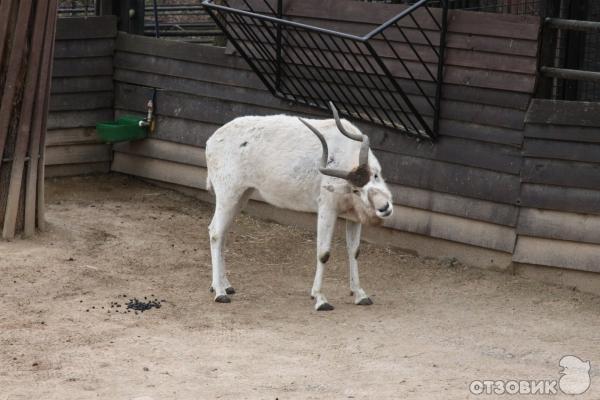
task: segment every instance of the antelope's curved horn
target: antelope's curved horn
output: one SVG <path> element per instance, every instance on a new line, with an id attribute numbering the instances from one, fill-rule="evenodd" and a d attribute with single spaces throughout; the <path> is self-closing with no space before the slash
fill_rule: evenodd
<path id="1" fill-rule="evenodd" d="M 347 178 L 350 183 L 357 187 L 362 187 L 367 184 L 370 180 L 371 173 L 370 168 L 368 164 L 369 146 L 369 139 L 366 135 L 362 135 L 363 138 L 359 154 L 359 165 L 351 171 Z"/>
<path id="2" fill-rule="evenodd" d="M 322 134 L 313 126 L 306 121 L 302 118 L 299 117 L 298 119 L 315 134 L 321 143 L 323 149 L 322 150 L 321 167 L 324 168 L 326 167 L 328 159 L 328 146 L 326 141 Z"/>
<path id="3" fill-rule="evenodd" d="M 350 132 L 345 129 L 342 124 L 337 110 L 332 102 L 330 100 L 329 105 L 334 117 L 338 130 L 347 137 L 354 140 L 362 142 L 362 143 L 359 155 L 359 166 L 363 165 L 368 166 L 368 156 L 370 144 L 369 137 L 363 134 L 358 135 Z"/>
<path id="4" fill-rule="evenodd" d="M 362 137 L 362 142 L 359 155 L 359 165 L 363 165 L 368 166 L 368 157 L 369 153 L 370 143 L 368 136 L 367 136 L 363 134 Z"/>
<path id="5" fill-rule="evenodd" d="M 328 154 L 328 146 L 325 139 L 321 133 L 313 126 L 302 118 L 297 118 L 315 134 L 320 141 L 323 149 L 322 155 L 321 162 L 320 172 L 326 175 L 347 180 L 349 179 L 350 173 L 345 171 L 334 169 L 327 168 Z"/>
<path id="6" fill-rule="evenodd" d="M 346 130 L 343 126 L 341 121 L 337 110 L 333 103 L 334 102 L 329 101 L 329 106 L 333 114 L 338 130 L 345 136 L 353 140 L 358 141 L 363 141 L 363 139 L 364 135 L 360 135 L 352 133 Z"/>

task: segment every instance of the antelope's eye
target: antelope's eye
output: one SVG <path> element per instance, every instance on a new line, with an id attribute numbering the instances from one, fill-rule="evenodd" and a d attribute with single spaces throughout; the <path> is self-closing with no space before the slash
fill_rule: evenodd
<path id="1" fill-rule="evenodd" d="M 376 173 L 374 176 L 374 179 L 378 179 L 379 177 L 378 173 L 377 175 Z"/>
<path id="2" fill-rule="evenodd" d="M 354 194 L 359 194 L 359 190 L 358 189 L 354 189 L 352 190 Z"/>

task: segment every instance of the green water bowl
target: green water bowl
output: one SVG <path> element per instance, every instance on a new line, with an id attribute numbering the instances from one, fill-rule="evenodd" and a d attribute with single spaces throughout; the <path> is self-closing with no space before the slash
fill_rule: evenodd
<path id="1" fill-rule="evenodd" d="M 110 143 L 143 139 L 147 136 L 148 127 L 140 126 L 140 122 L 145 120 L 141 118 L 132 116 L 123 116 L 112 122 L 101 122 L 96 125 L 96 130 L 98 135 L 103 142 Z"/>

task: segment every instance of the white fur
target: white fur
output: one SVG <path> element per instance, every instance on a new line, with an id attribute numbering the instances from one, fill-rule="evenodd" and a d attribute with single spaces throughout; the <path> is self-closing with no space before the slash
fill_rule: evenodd
<path id="1" fill-rule="evenodd" d="M 318 213 L 317 242 L 317 270 L 311 294 L 316 300 L 316 309 L 330 309 L 321 289 L 326 256 L 330 250 L 330 245 L 337 217 L 343 213 L 364 223 L 377 223 L 391 215 L 392 207 L 391 195 L 382 177 L 380 164 L 373 154 L 369 152 L 370 182 L 362 188 L 354 187 L 344 180 L 323 175 L 319 170 L 322 148 L 318 138 L 295 117 L 282 115 L 261 117 L 251 116 L 238 118 L 218 129 L 206 142 L 206 155 L 208 174 L 207 187 L 211 188 L 216 197 L 215 213 L 209 228 L 213 269 L 212 287 L 215 291 L 217 301 L 227 300 L 226 289 L 230 286 L 227 280 L 223 255 L 224 237 L 234 218 L 243 207 L 253 191 L 257 191 L 268 203 L 278 207 L 299 211 Z M 337 128 L 333 119 L 323 120 L 306 120 L 322 133 L 328 143 L 329 153 L 328 167 L 349 171 L 356 167 L 361 143 L 343 136 Z M 359 285 L 358 268 L 355 256 L 360 242 L 360 224 L 348 219 L 347 224 L 347 240 L 350 269 L 350 285 L 355 297 L 355 303 L 369 303 L 368 297 Z M 345 129 L 360 134 L 359 129 L 342 119 Z"/>

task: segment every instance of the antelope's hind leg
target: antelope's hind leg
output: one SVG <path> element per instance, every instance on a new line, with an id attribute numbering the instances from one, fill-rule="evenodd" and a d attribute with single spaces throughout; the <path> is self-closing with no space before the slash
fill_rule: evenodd
<path id="1" fill-rule="evenodd" d="M 220 193 L 215 189 L 216 199 L 215 211 L 211 222 L 209 226 L 209 232 L 212 263 L 212 284 L 210 289 L 215 293 L 215 302 L 224 303 L 228 303 L 231 301 L 228 295 L 236 293 L 227 278 L 225 262 L 223 254 L 225 243 L 226 235 L 233 221 L 247 202 L 251 194 L 252 189 L 243 189 L 232 192 Z"/>

